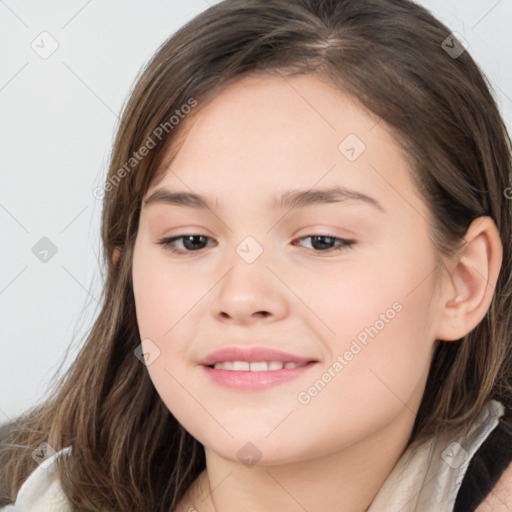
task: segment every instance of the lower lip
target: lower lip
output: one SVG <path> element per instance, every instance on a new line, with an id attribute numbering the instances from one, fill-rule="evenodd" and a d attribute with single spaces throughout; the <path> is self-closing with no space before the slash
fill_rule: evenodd
<path id="1" fill-rule="evenodd" d="M 299 377 L 316 365 L 316 362 L 309 362 L 306 365 L 294 368 L 284 368 L 280 370 L 260 371 L 236 371 L 210 368 L 209 366 L 202 366 L 209 377 L 218 384 L 231 389 L 246 390 L 259 390 L 269 388 L 289 381 Z"/>

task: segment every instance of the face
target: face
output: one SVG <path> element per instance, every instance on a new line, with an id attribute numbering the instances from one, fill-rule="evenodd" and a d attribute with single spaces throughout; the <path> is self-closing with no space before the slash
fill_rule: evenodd
<path id="1" fill-rule="evenodd" d="M 428 210 L 414 186 L 404 154 L 384 125 L 337 89 L 310 75 L 290 78 L 251 76 L 232 84 L 197 114 L 177 155 L 161 181 L 151 186 L 143 202 L 133 260 L 133 282 L 138 326 L 147 358 L 147 370 L 160 397 L 179 422 L 203 445 L 226 459 L 241 461 L 245 454 L 261 457 L 260 464 L 274 464 L 326 455 L 376 435 L 394 422 L 411 427 L 422 396 L 433 351 L 436 326 L 439 317 L 436 254 L 429 237 Z M 208 359 L 211 354 L 227 347 L 241 350 Z M 201 195 L 207 206 L 188 196 L 171 196 L 178 193 Z M 229 362 L 224 368 L 206 366 L 216 360 Z M 298 367 L 279 368 L 285 362 L 300 362 Z M 269 367 L 256 362 L 282 361 Z"/>

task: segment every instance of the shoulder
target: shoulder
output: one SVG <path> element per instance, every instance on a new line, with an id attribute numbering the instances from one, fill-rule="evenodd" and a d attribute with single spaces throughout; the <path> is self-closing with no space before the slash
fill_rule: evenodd
<path id="1" fill-rule="evenodd" d="M 474 512 L 509 512 L 512 508 L 512 463 L 510 463 L 501 476 L 497 483 L 483 501 Z"/>
<path id="2" fill-rule="evenodd" d="M 20 512 L 29 510 L 32 512 L 71 512 L 71 507 L 61 487 L 55 462 L 57 458 L 68 453 L 71 449 L 67 447 L 46 459 L 31 473 L 20 489 L 15 503 L 6 507 L 0 508 L 0 512 Z"/>

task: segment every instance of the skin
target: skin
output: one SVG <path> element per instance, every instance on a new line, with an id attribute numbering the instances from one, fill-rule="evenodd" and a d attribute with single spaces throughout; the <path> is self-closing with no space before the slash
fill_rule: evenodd
<path id="1" fill-rule="evenodd" d="M 429 210 L 414 186 L 405 156 L 385 125 L 344 94 L 311 74 L 287 79 L 257 75 L 238 80 L 205 105 L 187 129 L 184 142 L 162 180 L 149 188 L 145 198 L 161 187 L 213 197 L 212 210 L 154 202 L 142 207 L 133 260 L 133 285 L 141 340 L 150 338 L 155 359 L 146 367 L 160 397 L 177 419 L 205 448 L 207 466 L 182 501 L 177 512 L 194 509 L 200 512 L 332 510 L 359 512 L 366 510 L 406 447 L 423 393 L 436 340 L 457 340 L 479 323 L 489 305 L 501 261 L 499 236 L 491 219 L 482 218 L 472 224 L 466 236 L 467 244 L 460 258 L 444 260 L 444 273 L 429 235 Z M 319 360 L 315 367 L 296 379 L 263 391 L 235 391 L 212 383 L 198 362 L 212 351 L 231 344 L 265 346 Z M 377 200 L 383 209 L 355 200 L 276 210 L 266 206 L 272 197 L 292 188 L 317 190 L 336 185 L 361 192 Z M 298 394 L 310 388 L 350 347 L 352 341 L 396 303 L 402 307 L 378 332 L 308 404 L 298 402 Z M 163 238 L 194 234 L 209 237 L 200 250 L 177 255 L 157 242 Z M 314 252 L 313 234 L 355 240 L 354 244 L 339 251 Z M 356 134 L 367 148 L 355 161 L 349 161 L 337 147 L 350 134 Z M 254 262 L 248 264 L 235 250 L 248 235 L 264 250 Z M 254 467 L 245 465 L 236 454 L 250 441 L 262 455 Z M 185 251 L 182 240 L 173 244 Z"/>

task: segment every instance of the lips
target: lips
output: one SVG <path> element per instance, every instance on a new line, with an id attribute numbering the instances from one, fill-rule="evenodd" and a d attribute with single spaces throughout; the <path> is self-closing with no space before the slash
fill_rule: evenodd
<path id="1" fill-rule="evenodd" d="M 212 367 L 216 365 L 220 369 L 235 369 L 249 371 L 265 371 L 271 369 L 277 370 L 283 367 L 288 368 L 305 365 L 311 362 L 317 362 L 317 359 L 310 357 L 306 357 L 288 353 L 265 347 L 244 347 L 230 346 L 215 351 L 204 358 L 199 364 Z M 266 368 L 262 365 L 266 362 Z M 248 365 L 243 363 L 250 363 Z"/>
<path id="2" fill-rule="evenodd" d="M 201 363 L 202 370 L 212 383 L 235 392 L 251 392 L 262 391 L 275 386 L 282 385 L 306 375 L 318 363 L 316 359 L 288 353 L 265 347 L 245 347 L 229 346 L 209 354 Z"/>
<path id="3" fill-rule="evenodd" d="M 310 372 L 319 361 L 315 358 L 288 353 L 265 347 L 243 347 L 231 345 L 213 352 L 206 357 L 199 363 L 202 370 L 212 383 L 234 392 L 253 392 L 260 391 L 292 381 Z"/>

